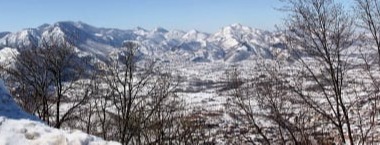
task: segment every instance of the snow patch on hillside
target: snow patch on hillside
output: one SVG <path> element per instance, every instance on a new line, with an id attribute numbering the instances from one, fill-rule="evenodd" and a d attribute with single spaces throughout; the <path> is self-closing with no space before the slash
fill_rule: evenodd
<path id="1" fill-rule="evenodd" d="M 10 47 L 6 47 L 2 49 L 0 49 L 0 62 L 3 64 L 7 64 L 11 63 L 11 60 L 12 62 L 14 56 L 18 55 L 18 51 L 16 49 L 8 48 Z"/>

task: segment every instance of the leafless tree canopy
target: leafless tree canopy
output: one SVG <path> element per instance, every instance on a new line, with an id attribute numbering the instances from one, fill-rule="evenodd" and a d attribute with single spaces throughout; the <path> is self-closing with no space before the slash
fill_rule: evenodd
<path id="1" fill-rule="evenodd" d="M 376 143 L 376 119 L 378 107 L 379 79 L 376 75 L 378 69 L 378 63 L 373 63 L 375 59 L 362 53 L 375 47 L 378 53 L 379 25 L 378 19 L 379 13 L 378 0 L 355 0 L 355 14 L 351 13 L 340 4 L 333 0 L 282 0 L 287 4 L 283 10 L 289 14 L 285 22 L 284 30 L 286 47 L 291 53 L 292 59 L 296 60 L 288 68 L 282 65 L 285 60 L 277 59 L 269 61 L 259 62 L 254 70 L 263 73 L 248 79 L 239 78 L 239 72 L 230 72 L 228 77 L 231 84 L 240 84 L 229 92 L 233 99 L 232 104 L 239 110 L 247 121 L 252 124 L 257 135 L 255 143 L 270 144 L 326 144 L 330 143 L 347 144 L 363 144 Z M 350 56 L 359 54 L 359 61 L 350 59 Z M 365 35 L 360 35 L 361 30 L 366 30 Z M 263 125 L 262 120 L 272 123 Z M 364 83 L 367 79 L 371 83 Z M 361 20 L 356 21 L 356 17 Z"/>

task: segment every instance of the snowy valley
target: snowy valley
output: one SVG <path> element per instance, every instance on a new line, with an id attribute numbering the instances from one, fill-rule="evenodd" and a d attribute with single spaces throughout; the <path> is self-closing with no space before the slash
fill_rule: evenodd
<path id="1" fill-rule="evenodd" d="M 151 30 L 146 30 L 142 28 L 137 28 L 130 30 L 124 30 L 104 28 L 97 28 L 81 22 L 60 22 L 50 25 L 46 24 L 36 28 L 25 29 L 21 31 L 13 33 L 4 32 L 0 39 L 0 60 L 3 65 L 10 65 L 17 54 L 25 49 L 31 49 L 31 46 L 39 46 L 46 40 L 53 38 L 58 40 L 71 39 L 75 39 L 75 50 L 80 57 L 90 58 L 93 62 L 104 61 L 108 59 L 109 54 L 116 52 L 121 48 L 124 41 L 134 41 L 139 43 L 140 47 L 137 55 L 139 62 L 150 61 L 155 61 L 162 70 L 180 78 L 176 93 L 183 102 L 185 110 L 191 114 L 195 114 L 207 124 L 214 127 L 211 128 L 213 136 L 208 139 L 213 142 L 226 143 L 226 139 L 220 131 L 232 125 L 235 120 L 229 116 L 226 109 L 227 103 L 230 98 L 227 94 L 221 94 L 220 90 L 224 88 L 227 80 L 226 76 L 226 72 L 231 69 L 236 67 L 243 70 L 248 77 L 254 73 L 253 69 L 259 61 L 287 55 L 286 51 L 281 43 L 282 36 L 281 33 L 265 31 L 252 28 L 238 24 L 234 24 L 222 28 L 214 34 L 203 33 L 196 30 L 191 30 L 187 32 L 179 30 L 166 30 L 162 28 L 158 28 Z"/>
<path id="2" fill-rule="evenodd" d="M 123 45 L 126 42 L 133 42 L 139 45 L 133 57 L 136 61 L 136 73 L 138 74 L 136 87 L 145 81 L 144 77 L 153 77 L 146 83 L 157 82 L 137 89 L 137 96 L 145 97 L 151 95 L 163 94 L 164 106 L 178 105 L 179 113 L 171 110 L 154 114 L 163 117 L 169 116 L 170 126 L 177 127 L 173 133 L 171 129 L 148 131 L 145 142 L 139 142 L 140 138 L 131 141 L 130 144 L 144 144 L 149 141 L 153 144 L 167 143 L 159 139 L 177 136 L 183 136 L 182 140 L 173 139 L 176 144 L 247 144 L 262 143 L 268 140 L 263 134 L 276 144 L 293 139 L 308 140 L 313 144 L 320 144 L 335 141 L 338 133 L 330 135 L 323 130 L 335 127 L 328 121 L 317 121 L 322 118 L 318 113 L 333 114 L 335 110 L 320 111 L 330 105 L 354 103 L 350 107 L 353 130 L 359 132 L 367 132 L 367 136 L 379 136 L 379 131 L 371 120 L 377 120 L 377 116 L 358 116 L 371 113 L 369 108 L 376 107 L 377 103 L 368 100 L 376 100 L 377 94 L 376 89 L 371 86 L 372 81 L 379 77 L 376 72 L 378 67 L 367 68 L 359 67 L 374 63 L 374 61 L 366 62 L 366 58 L 377 54 L 374 49 L 359 48 L 364 44 L 359 42 L 345 49 L 342 57 L 346 61 L 344 86 L 350 86 L 341 90 L 348 98 L 335 104 L 322 99 L 333 94 L 332 84 L 317 88 L 330 78 L 325 76 L 324 66 L 319 64 L 320 60 L 307 55 L 294 53 L 286 46 L 284 32 L 258 30 L 237 23 L 221 28 L 218 32 L 211 34 L 195 30 L 185 31 L 160 28 L 149 30 L 140 27 L 129 30 L 99 28 L 80 22 L 67 21 L 47 24 L 13 33 L 7 32 L 0 33 L 0 62 L 4 69 L 15 67 L 14 60 L 22 51 L 43 47 L 52 40 L 59 42 L 70 41 L 75 53 L 74 60 L 86 59 L 86 63 L 73 63 L 91 72 L 78 78 L 71 85 L 69 78 L 64 84 L 64 89 L 77 85 L 81 88 L 75 92 L 65 92 L 66 99 L 60 108 L 68 113 L 73 105 L 78 108 L 72 113 L 85 118 L 77 122 L 65 122 L 62 127 L 69 130 L 65 131 L 50 128 L 55 122 L 45 125 L 36 117 L 21 111 L 2 85 L 0 91 L 0 144 L 54 144 L 58 142 L 65 144 L 118 144 L 104 141 L 99 138 L 68 128 L 72 127 L 109 140 L 116 140 L 116 121 L 110 126 L 103 126 L 108 119 L 117 119 L 117 114 L 122 112 L 122 99 L 111 103 L 112 98 L 106 98 L 125 87 L 126 83 L 115 84 L 107 81 L 118 79 L 110 77 L 109 70 L 116 76 L 125 75 L 129 73 L 118 73 L 120 69 L 118 65 L 129 65 L 121 63 L 126 60 L 120 56 L 129 55 Z M 103 68 L 99 72 L 106 81 L 99 83 L 92 79 L 92 74 L 98 74 L 94 66 L 99 65 Z M 152 97 L 146 100 L 137 98 L 137 102 L 147 103 L 135 107 L 145 109 L 156 102 Z M 8 84 L 17 102 L 19 91 L 23 89 L 20 84 Z M 152 62 L 156 66 L 149 71 L 157 69 L 161 72 L 147 75 L 143 72 L 145 66 Z M 316 112 L 304 106 L 304 101 L 315 103 Z M 137 129 L 155 128 L 158 123 L 149 124 L 140 128 L 133 128 L 133 121 L 130 130 Z M 95 93 L 87 90 L 87 82 L 96 84 L 91 89 L 102 91 Z M 83 101 L 86 105 L 77 107 L 76 102 L 82 102 L 80 96 L 86 96 L 88 100 Z M 53 96 L 55 87 L 47 86 L 47 94 Z M 103 109 L 105 116 L 90 115 Z M 0 77 L 11 82 L 9 75 L 4 73 Z M 161 136 L 161 130 L 164 137 L 155 139 L 152 134 Z M 167 73 L 174 78 L 166 80 Z M 13 134 L 22 139 L 13 140 Z M 308 135 L 313 136 L 307 139 L 301 138 Z M 190 134 L 185 133 L 187 129 L 191 130 Z M 58 107 L 53 103 L 50 108 Z M 115 92 L 106 89 L 115 88 Z M 114 63 L 109 59 L 116 58 Z M 294 127 L 295 136 L 291 131 Z M 37 51 L 37 57 L 42 52 Z M 95 124 L 89 126 L 89 121 Z M 93 107 L 96 111 L 90 112 Z M 373 142 L 379 141 L 376 137 Z M 313 79 L 319 80 L 313 83 Z M 306 96 L 312 96 L 310 100 Z M 355 137 L 360 138 L 358 133 Z"/>

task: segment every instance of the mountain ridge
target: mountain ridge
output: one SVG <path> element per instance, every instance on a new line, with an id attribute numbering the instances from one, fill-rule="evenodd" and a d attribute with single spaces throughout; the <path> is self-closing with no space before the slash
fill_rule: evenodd
<path id="1" fill-rule="evenodd" d="M 175 30 L 170 30 L 160 27 L 149 30 L 139 27 L 132 29 L 125 30 L 113 28 L 103 28 L 92 26 L 83 22 L 64 21 L 51 24 L 43 24 L 36 28 L 29 28 L 13 33 L 0 33 L 0 49 L 5 47 L 18 48 L 27 48 L 33 45 L 39 46 L 45 40 L 51 38 L 65 40 L 65 38 L 74 38 L 75 46 L 82 52 L 96 56 L 104 57 L 116 49 L 121 47 L 124 41 L 136 41 L 140 43 L 141 47 L 140 52 L 146 56 L 162 59 L 168 61 L 174 61 L 180 58 L 196 62 L 200 60 L 203 62 L 222 61 L 231 62 L 237 62 L 257 57 L 270 58 L 274 49 L 278 50 L 275 44 L 280 43 L 273 32 L 257 29 L 242 25 L 238 23 L 223 27 L 217 32 L 212 34 L 198 31 L 194 29 L 189 31 Z"/>

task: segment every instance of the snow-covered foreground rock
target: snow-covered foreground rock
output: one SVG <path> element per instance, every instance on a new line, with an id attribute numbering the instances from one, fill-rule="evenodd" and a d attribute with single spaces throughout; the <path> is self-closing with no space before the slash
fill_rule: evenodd
<path id="1" fill-rule="evenodd" d="M 35 117 L 27 113 L 20 109 L 20 108 L 9 94 L 2 81 L 0 79 L 0 145 L 119 145 L 119 143 L 113 142 L 105 141 L 100 138 L 90 135 L 84 133 L 80 131 L 65 131 L 53 128 L 48 126 L 41 122 Z"/>

